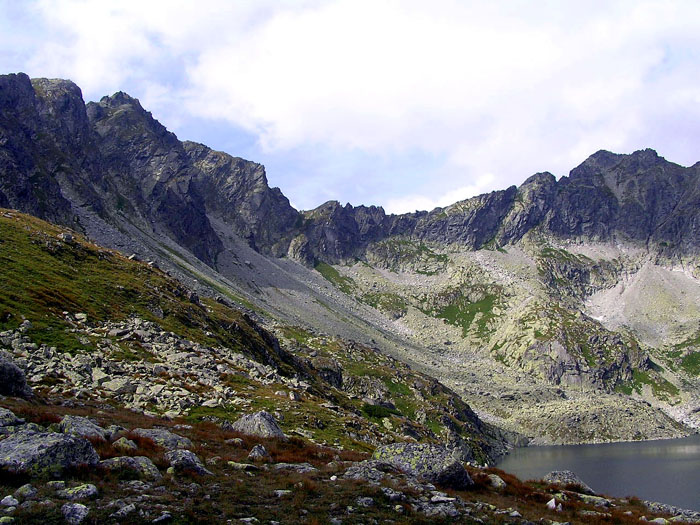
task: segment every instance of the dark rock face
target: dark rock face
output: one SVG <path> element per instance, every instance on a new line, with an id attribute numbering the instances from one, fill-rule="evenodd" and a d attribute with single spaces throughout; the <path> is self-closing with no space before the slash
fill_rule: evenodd
<path id="1" fill-rule="evenodd" d="M 25 373 L 10 360 L 0 355 L 0 395 L 14 396 L 19 397 L 30 397 L 34 394 L 26 382 Z"/>
<path id="2" fill-rule="evenodd" d="M 12 207 L 46 219 L 80 229 L 74 210 L 86 207 L 117 226 L 126 220 L 158 235 L 166 235 L 214 268 L 222 248 L 221 232 L 233 231 L 261 253 L 278 257 L 286 255 L 309 266 L 320 260 L 333 263 L 362 258 L 369 244 L 394 236 L 439 243 L 458 243 L 470 249 L 513 243 L 537 226 L 556 236 L 598 240 L 628 240 L 665 254 L 697 253 L 700 242 L 700 164 L 687 169 L 664 160 L 650 149 L 623 156 L 600 150 L 557 182 L 549 172 L 533 175 L 520 186 L 475 197 L 445 208 L 402 215 L 387 215 L 381 207 L 351 206 L 332 201 L 304 214 L 295 210 L 278 188 L 269 188 L 263 166 L 190 142 L 181 142 L 128 95 L 121 92 L 85 106 L 79 87 L 67 80 L 29 79 L 25 74 L 0 75 L 0 206 Z"/>

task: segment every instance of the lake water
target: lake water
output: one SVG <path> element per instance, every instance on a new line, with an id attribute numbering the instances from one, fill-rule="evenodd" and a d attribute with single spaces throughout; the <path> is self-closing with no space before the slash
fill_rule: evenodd
<path id="1" fill-rule="evenodd" d="M 498 468 L 515 475 L 523 480 L 540 479 L 549 472 L 555 470 L 572 470 L 596 492 L 612 496 L 623 497 L 634 495 L 642 499 L 661 502 L 692 510 L 700 511 L 700 434 L 686 438 L 666 440 L 607 444 L 528 447 L 515 449 L 498 464 Z"/>

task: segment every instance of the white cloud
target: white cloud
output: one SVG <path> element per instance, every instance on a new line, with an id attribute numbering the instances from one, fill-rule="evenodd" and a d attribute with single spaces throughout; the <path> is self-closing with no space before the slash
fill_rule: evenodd
<path id="1" fill-rule="evenodd" d="M 89 2 L 81 0 L 42 1 L 34 5 L 47 30 L 30 64 L 32 75 L 72 77 L 90 95 L 106 94 L 129 85 L 141 85 L 145 105 L 172 126 L 184 126 L 191 115 L 226 121 L 257 136 L 263 154 L 272 155 L 314 145 L 349 156 L 357 153 L 398 157 L 417 151 L 444 159 L 439 168 L 423 177 L 422 187 L 406 187 L 404 196 L 376 195 L 387 208 L 428 207 L 442 201 L 448 187 L 484 191 L 518 183 L 535 171 L 550 170 L 561 175 L 599 148 L 626 151 L 651 146 L 685 164 L 697 161 L 695 143 L 687 138 L 700 132 L 700 59 L 700 4 L 694 1 L 542 2 L 499 2 L 351 0 L 297 2 L 157 1 Z M 495 174 L 487 183 L 478 182 L 485 171 Z M 329 187 L 333 185 L 333 173 L 327 173 Z"/>
<path id="2" fill-rule="evenodd" d="M 424 210 L 432 210 L 439 207 L 445 207 L 455 203 L 485 192 L 492 188 L 493 182 L 495 178 L 493 174 L 487 173 L 478 178 L 474 184 L 453 189 L 441 194 L 434 198 L 425 195 L 411 194 L 395 198 L 390 198 L 385 207 L 386 212 L 392 214 L 398 214 Z"/>

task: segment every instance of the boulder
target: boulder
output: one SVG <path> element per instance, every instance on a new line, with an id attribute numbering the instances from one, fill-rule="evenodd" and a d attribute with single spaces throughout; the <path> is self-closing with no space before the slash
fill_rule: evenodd
<path id="1" fill-rule="evenodd" d="M 108 381 L 107 381 L 102 384 L 102 388 L 117 394 L 135 393 L 137 387 L 130 378 L 124 377 L 118 377 Z"/>
<path id="2" fill-rule="evenodd" d="M 565 470 L 563 471 L 553 471 L 544 476 L 542 479 L 545 482 L 562 486 L 577 492 L 590 495 L 595 495 L 595 492 L 582 480 L 572 471 Z"/>
<path id="3" fill-rule="evenodd" d="M 165 429 L 157 428 L 144 429 L 142 428 L 137 428 L 132 431 L 132 433 L 140 437 L 151 439 L 153 441 L 158 445 L 168 450 L 181 449 L 188 449 L 193 447 L 192 443 L 189 439 L 171 432 Z"/>
<path id="4" fill-rule="evenodd" d="M 112 444 L 113 448 L 123 452 L 130 452 L 137 451 L 138 447 L 135 442 L 125 437 L 122 437 L 116 441 Z"/>
<path id="5" fill-rule="evenodd" d="M 122 457 L 116 457 L 101 461 L 99 465 L 103 468 L 108 470 L 133 476 L 142 479 L 156 481 L 160 480 L 162 476 L 157 468 L 148 457 L 142 456 L 126 456 Z"/>
<path id="6" fill-rule="evenodd" d="M 465 489 L 473 485 L 473 481 L 464 467 L 455 457 L 454 452 L 442 446 L 429 444 L 403 443 L 396 443 L 378 447 L 373 454 L 373 459 L 387 462 L 407 473 L 430 483 L 460 490 Z"/>
<path id="7" fill-rule="evenodd" d="M 57 496 L 67 499 L 71 500 L 75 500 L 93 498 L 97 497 L 98 493 L 98 490 L 96 486 L 92 484 L 84 484 L 73 488 L 65 489 L 61 490 L 57 492 Z"/>
<path id="8" fill-rule="evenodd" d="M 64 470 L 83 465 L 95 466 L 98 462 L 99 458 L 95 450 L 87 440 L 78 437 L 57 433 L 44 432 L 36 433 L 18 432 L 0 442 L 0 466 L 10 472 L 34 475 L 47 474 L 53 476 L 59 476 Z"/>
<path id="9" fill-rule="evenodd" d="M 270 455 L 263 445 L 257 443 L 252 449 L 248 455 L 248 459 L 253 460 L 260 460 L 269 459 Z"/>
<path id="10" fill-rule="evenodd" d="M 378 484 L 388 476 L 394 474 L 398 474 L 398 469 L 394 466 L 384 461 L 370 460 L 365 460 L 354 464 L 348 468 L 343 477 L 349 479 L 368 482 L 372 484 Z"/>
<path id="11" fill-rule="evenodd" d="M 279 463 L 274 465 L 273 467 L 275 471 L 288 471 L 295 472 L 299 474 L 305 474 L 316 471 L 318 470 L 309 463 L 303 462 L 305 463 Z"/>
<path id="12" fill-rule="evenodd" d="M 0 355 L 0 395 L 28 398 L 33 395 L 32 389 L 27 384 L 25 374 L 15 363 L 3 355 Z"/>
<path id="13" fill-rule="evenodd" d="M 0 427 L 21 425 L 25 423 L 25 420 L 19 418 L 11 411 L 5 408 L 0 407 Z"/>
<path id="14" fill-rule="evenodd" d="M 89 513 L 89 509 L 84 505 L 76 503 L 67 503 L 62 506 L 61 510 L 64 517 L 67 523 L 71 525 L 76 525 L 80 523 L 87 517 Z"/>
<path id="15" fill-rule="evenodd" d="M 30 500 L 36 497 L 37 493 L 38 493 L 37 489 L 30 484 L 25 484 L 18 488 L 14 493 L 14 497 L 22 501 Z"/>
<path id="16" fill-rule="evenodd" d="M 87 418 L 78 416 L 65 415 L 59 424 L 59 430 L 65 434 L 87 438 L 95 438 L 105 440 L 106 436 L 106 431 Z"/>
<path id="17" fill-rule="evenodd" d="M 489 486 L 496 490 L 501 490 L 505 489 L 507 485 L 503 479 L 499 476 L 495 474 L 488 474 L 488 480 Z"/>
<path id="18" fill-rule="evenodd" d="M 171 450 L 165 454 L 165 458 L 175 470 L 180 472 L 185 471 L 191 471 L 201 475 L 213 475 L 213 473 L 204 467 L 201 461 L 193 452 L 186 450 Z"/>
<path id="19" fill-rule="evenodd" d="M 272 415 L 265 411 L 262 411 L 251 414 L 245 415 L 231 425 L 230 429 L 244 434 L 266 438 L 270 438 L 287 439 L 287 437 L 281 429 Z"/>

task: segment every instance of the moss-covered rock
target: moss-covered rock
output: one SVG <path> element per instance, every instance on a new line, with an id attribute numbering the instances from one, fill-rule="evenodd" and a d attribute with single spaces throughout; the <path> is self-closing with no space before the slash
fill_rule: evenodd
<path id="1" fill-rule="evenodd" d="M 395 443 L 378 447 L 373 454 L 374 459 L 387 462 L 412 475 L 431 483 L 455 489 L 464 489 L 475 484 L 458 458 L 458 453 L 439 445 L 407 443 Z"/>
<path id="2" fill-rule="evenodd" d="M 80 438 L 63 434 L 46 432 L 38 433 L 18 432 L 0 442 L 0 467 L 14 473 L 29 474 L 37 476 L 48 476 L 57 477 L 67 469 L 85 465 L 94 466 L 100 460 L 94 448 L 87 440 Z"/>

